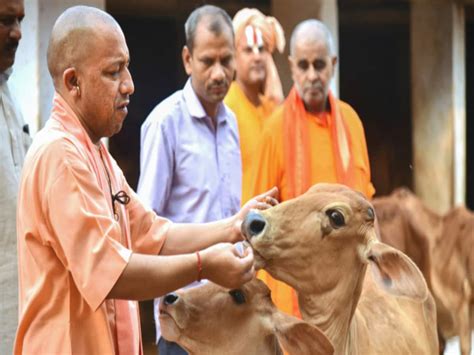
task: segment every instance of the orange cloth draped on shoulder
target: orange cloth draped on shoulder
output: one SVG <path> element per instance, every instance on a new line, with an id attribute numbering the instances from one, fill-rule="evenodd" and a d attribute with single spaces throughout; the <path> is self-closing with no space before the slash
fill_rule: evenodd
<path id="1" fill-rule="evenodd" d="M 231 86 L 227 95 L 223 102 L 233 111 L 236 116 L 239 132 L 242 166 L 242 205 L 252 197 L 253 189 L 250 184 L 252 166 L 255 162 L 258 146 L 263 130 L 264 122 L 271 114 L 274 110 L 276 106 L 275 102 L 264 97 L 261 98 L 261 104 L 258 106 L 253 105 L 248 99 L 238 84 L 234 81 Z"/>
<path id="2" fill-rule="evenodd" d="M 293 87 L 283 106 L 277 109 L 267 121 L 259 148 L 256 162 L 253 166 L 251 176 L 252 196 L 276 186 L 280 189 L 280 200 L 284 201 L 299 196 L 314 184 L 321 182 L 342 183 L 365 194 L 370 199 L 376 191 L 371 183 L 370 168 L 364 131 L 362 123 L 356 112 L 348 104 L 336 99 L 330 92 L 329 97 L 330 112 L 325 112 L 317 115 L 307 112 L 302 101 L 295 88 Z M 296 296 L 293 290 L 285 284 L 274 280 L 267 274 L 258 275 L 271 287 L 273 300 L 280 309 L 294 315 L 299 316 Z"/>
<path id="3" fill-rule="evenodd" d="M 127 183 L 120 169 L 103 144 L 93 144 L 74 112 L 57 93 L 54 98 L 52 114 L 45 127 L 36 136 L 27 154 L 21 178 L 17 211 L 19 282 L 19 313 L 20 317 L 15 344 L 14 354 L 142 354 L 138 302 L 105 299 L 127 265 L 132 252 L 158 255 L 164 242 L 170 223 L 143 206 L 134 192 Z M 130 196 L 128 203 L 121 199 L 120 203 L 112 200 L 112 193 Z"/>

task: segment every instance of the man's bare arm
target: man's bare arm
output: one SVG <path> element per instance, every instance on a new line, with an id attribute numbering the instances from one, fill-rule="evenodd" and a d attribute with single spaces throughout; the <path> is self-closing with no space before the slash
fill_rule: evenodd
<path id="1" fill-rule="evenodd" d="M 175 224 L 171 225 L 161 251 L 159 255 L 172 255 L 192 252 L 203 249 L 220 242 L 235 243 L 242 240 L 241 231 L 241 225 L 243 220 L 250 209 L 265 209 L 277 204 L 278 189 L 274 187 L 270 190 L 254 198 L 244 205 L 240 211 L 235 215 L 229 218 L 220 221 L 202 224 Z"/>
<path id="2" fill-rule="evenodd" d="M 145 300 L 158 297 L 187 285 L 198 279 L 198 259 L 196 253 L 170 256 L 133 254 L 126 268 L 106 298 L 113 299 Z M 219 243 L 200 252 L 202 267 L 202 277 L 228 288 L 237 288 L 254 277 L 255 273 L 253 266 L 253 254 L 249 247 L 242 257 L 232 244 L 226 243 Z"/>

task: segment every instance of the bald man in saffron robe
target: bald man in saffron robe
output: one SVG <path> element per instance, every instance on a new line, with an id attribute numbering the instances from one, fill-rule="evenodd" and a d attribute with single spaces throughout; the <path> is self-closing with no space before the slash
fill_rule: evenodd
<path id="1" fill-rule="evenodd" d="M 275 109 L 284 99 L 281 83 L 271 54 L 276 50 L 283 52 L 285 45 L 284 33 L 278 21 L 274 17 L 266 16 L 256 9 L 245 8 L 236 13 L 233 19 L 233 24 L 235 35 L 236 57 L 236 78 L 233 82 L 224 101 L 227 106 L 235 113 L 237 119 L 239 132 L 242 164 L 242 204 L 252 197 L 251 193 L 253 189 L 250 183 L 252 165 L 255 161 L 255 155 L 263 128 L 264 121 L 272 114 Z"/>
<path id="2" fill-rule="evenodd" d="M 351 106 L 335 97 L 328 88 L 334 73 L 337 60 L 330 32 L 322 22 L 312 19 L 300 23 L 294 30 L 291 38 L 289 59 L 294 85 L 285 101 L 268 120 L 252 170 L 251 185 L 253 189 L 250 195 L 263 190 L 270 186 L 277 186 L 280 191 L 280 200 L 284 201 L 301 195 L 313 184 L 323 182 L 344 184 L 362 193 L 370 199 L 375 191 L 371 181 L 370 168 L 364 130 L 361 120 Z M 286 284 L 273 280 L 268 274 L 264 279 L 272 290 L 272 296 L 277 306 L 284 311 L 299 316 L 296 294 Z"/>

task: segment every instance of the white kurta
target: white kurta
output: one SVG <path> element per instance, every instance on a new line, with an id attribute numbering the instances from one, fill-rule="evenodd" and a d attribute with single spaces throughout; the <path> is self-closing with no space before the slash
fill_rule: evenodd
<path id="1" fill-rule="evenodd" d="M 7 83 L 10 70 L 0 74 L 0 340 L 0 354 L 11 354 L 18 320 L 18 281 L 16 237 L 16 212 L 19 178 L 25 155 L 31 140 L 28 134 L 24 130 L 25 123 L 11 96 Z"/>

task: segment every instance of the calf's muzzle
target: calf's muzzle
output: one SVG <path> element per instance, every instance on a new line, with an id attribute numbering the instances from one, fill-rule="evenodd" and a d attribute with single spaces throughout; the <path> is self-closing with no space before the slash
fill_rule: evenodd
<path id="1" fill-rule="evenodd" d="M 250 239 L 255 236 L 261 233 L 264 229 L 267 223 L 264 217 L 259 213 L 254 211 L 250 211 L 245 218 L 242 224 L 241 230 L 243 235 L 248 239 Z"/>

